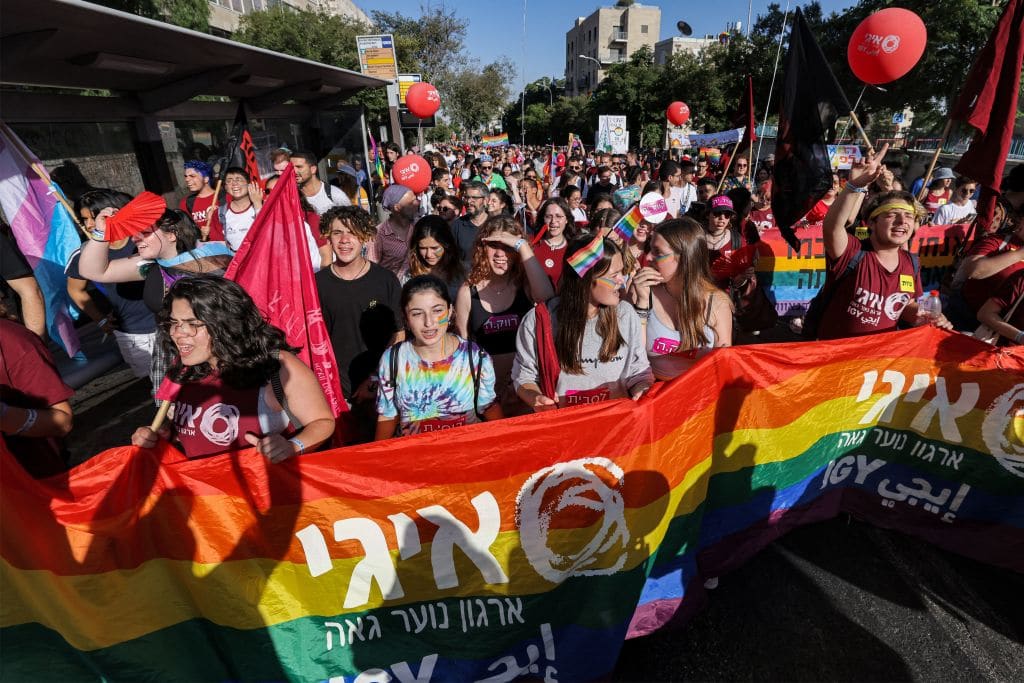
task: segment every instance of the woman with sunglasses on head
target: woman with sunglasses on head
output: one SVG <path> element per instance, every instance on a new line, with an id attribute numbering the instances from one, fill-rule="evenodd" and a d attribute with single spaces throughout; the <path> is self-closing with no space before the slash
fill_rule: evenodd
<path id="1" fill-rule="evenodd" d="M 708 250 L 703 228 L 694 220 L 684 217 L 663 222 L 655 228 L 651 238 L 651 265 L 640 270 L 633 279 L 630 292 L 634 299 L 636 310 L 646 328 L 646 350 L 655 377 L 659 380 L 669 380 L 679 376 L 713 348 L 732 345 L 732 304 L 728 295 L 717 287 L 711 277 Z"/>
<path id="2" fill-rule="evenodd" d="M 395 436 L 442 430 L 480 421 L 502 419 L 502 410 L 496 401 L 494 368 L 490 357 L 478 345 L 455 334 L 452 325 L 453 307 L 447 284 L 432 275 L 420 275 L 409 280 L 403 287 L 401 301 L 407 339 L 392 346 L 382 356 L 378 370 L 380 382 L 377 397 L 378 420 L 375 439 L 382 440 Z"/>
<path id="3" fill-rule="evenodd" d="M 630 304 L 621 299 L 620 292 L 625 282 L 621 252 L 614 241 L 604 238 L 601 243 L 602 252 L 595 263 L 581 275 L 567 262 L 564 272 L 559 298 L 551 303 L 551 325 L 559 372 L 554 396 L 546 396 L 540 389 L 541 365 L 537 350 L 537 319 L 535 310 L 527 314 L 517 336 L 513 381 L 520 399 L 536 412 L 624 397 L 639 398 L 650 388 L 654 380 L 644 347 L 644 338 L 640 320 Z M 588 247 L 594 240 L 589 234 L 570 241 L 566 259 Z"/>
<path id="4" fill-rule="evenodd" d="M 458 291 L 465 279 L 465 273 L 462 263 L 462 256 L 449 225 L 442 217 L 433 215 L 421 218 L 415 225 L 411 235 L 408 267 L 400 277 L 403 283 L 417 276 L 432 275 L 446 283 L 451 300 L 454 301 Z"/>
<path id="5" fill-rule="evenodd" d="M 332 435 L 336 424 L 315 374 L 294 353 L 288 345 L 283 331 L 267 323 L 248 294 L 236 283 L 219 277 L 198 276 L 177 281 L 169 290 L 158 318 L 158 342 L 181 369 L 175 373 L 181 387 L 174 400 L 174 419 L 158 434 L 149 427 L 139 427 L 132 436 L 132 444 L 146 449 L 155 446 L 159 438 L 176 438 L 188 458 L 199 458 L 253 446 L 270 461 L 275 463 L 316 448 Z"/>
<path id="6" fill-rule="evenodd" d="M 517 223 L 511 217 L 499 216 L 487 220 L 479 230 L 472 258 L 472 268 L 456 299 L 456 322 L 459 335 L 474 341 L 492 357 L 497 381 L 497 394 L 506 414 L 516 414 L 518 402 L 511 387 L 511 369 L 515 354 L 516 334 L 523 317 L 534 305 L 549 300 L 554 294 L 553 287 Z"/>

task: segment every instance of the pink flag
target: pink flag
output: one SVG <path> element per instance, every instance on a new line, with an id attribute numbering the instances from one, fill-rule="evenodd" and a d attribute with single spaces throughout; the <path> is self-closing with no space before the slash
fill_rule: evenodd
<path id="1" fill-rule="evenodd" d="M 340 388 L 339 371 L 323 318 L 315 283 L 306 236 L 307 230 L 299 200 L 293 166 L 289 165 L 284 171 L 239 248 L 225 275 L 243 287 L 270 323 L 284 331 L 291 346 L 299 348 L 298 357 L 314 371 L 335 417 L 348 410 Z"/>

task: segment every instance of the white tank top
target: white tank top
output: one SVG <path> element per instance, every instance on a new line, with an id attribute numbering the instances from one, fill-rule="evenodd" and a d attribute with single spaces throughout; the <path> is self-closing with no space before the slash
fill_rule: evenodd
<path id="1" fill-rule="evenodd" d="M 653 300 L 651 314 L 648 320 L 646 348 L 650 364 L 656 378 L 663 381 L 673 379 L 683 373 L 714 348 L 716 337 L 714 330 L 709 324 L 711 307 L 715 293 L 711 293 L 707 302 L 703 333 L 708 342 L 692 349 L 680 349 L 681 338 L 678 330 L 671 329 L 659 319 L 653 309 Z"/>

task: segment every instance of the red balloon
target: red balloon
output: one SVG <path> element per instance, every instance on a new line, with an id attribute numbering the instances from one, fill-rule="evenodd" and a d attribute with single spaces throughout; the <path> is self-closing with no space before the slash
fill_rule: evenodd
<path id="1" fill-rule="evenodd" d="M 670 123 L 676 126 L 680 126 L 686 123 L 690 116 L 690 111 L 687 105 L 680 101 L 675 101 L 669 105 L 666 112 L 666 116 Z"/>
<path id="2" fill-rule="evenodd" d="M 860 23 L 851 36 L 848 46 L 848 61 L 852 71 L 860 80 L 868 84 L 878 85 L 895 81 L 908 73 L 918 62 L 923 54 L 927 40 L 927 30 L 921 18 L 913 12 L 902 8 L 887 8 L 869 16 Z"/>
<path id="3" fill-rule="evenodd" d="M 431 183 L 431 168 L 428 162 L 421 156 L 413 154 L 399 157 L 395 162 L 392 169 L 392 175 L 396 183 L 406 186 L 417 194 L 426 190 Z"/>
<path id="4" fill-rule="evenodd" d="M 406 105 L 412 114 L 421 119 L 425 119 L 434 115 L 440 107 L 440 97 L 438 91 L 432 84 L 421 82 L 411 86 L 407 92 L 406 97 Z"/>
<path id="5" fill-rule="evenodd" d="M 564 153 L 559 153 L 556 158 L 556 165 L 560 167 L 564 167 L 566 163 L 566 157 Z"/>

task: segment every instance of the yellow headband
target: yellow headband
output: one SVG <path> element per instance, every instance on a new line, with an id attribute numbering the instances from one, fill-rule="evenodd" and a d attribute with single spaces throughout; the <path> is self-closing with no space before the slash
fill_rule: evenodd
<path id="1" fill-rule="evenodd" d="M 903 200 L 896 200 L 884 203 L 875 208 L 869 215 L 869 221 L 887 212 L 896 210 L 903 211 L 916 215 L 916 208 L 912 205 Z"/>

